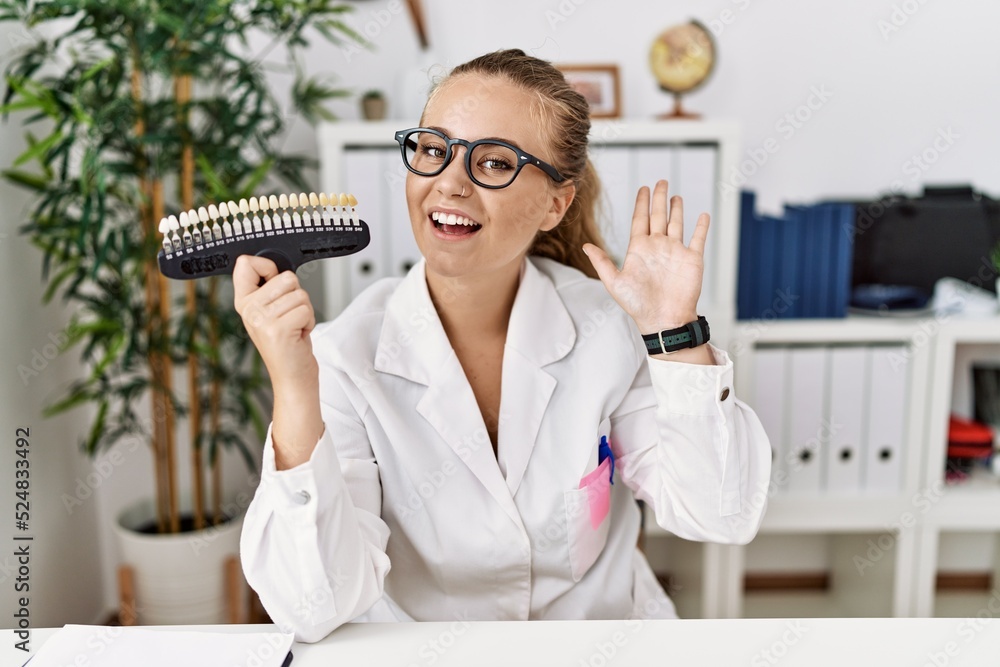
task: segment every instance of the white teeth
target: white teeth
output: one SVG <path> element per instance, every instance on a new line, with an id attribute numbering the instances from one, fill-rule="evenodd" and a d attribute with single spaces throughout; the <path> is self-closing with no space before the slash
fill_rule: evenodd
<path id="1" fill-rule="evenodd" d="M 431 214 L 432 219 L 443 224 L 469 226 L 478 226 L 478 223 L 476 223 L 470 219 L 454 214 L 447 214 L 436 211 Z"/>

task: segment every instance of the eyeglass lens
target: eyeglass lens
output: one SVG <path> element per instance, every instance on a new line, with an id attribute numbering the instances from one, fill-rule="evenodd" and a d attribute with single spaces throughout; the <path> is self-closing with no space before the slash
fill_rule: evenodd
<path id="1" fill-rule="evenodd" d="M 473 180 L 488 186 L 502 186 L 511 182 L 517 170 L 518 155 L 510 148 L 498 144 L 486 143 L 475 145 L 471 155 L 471 176 Z M 405 143 L 405 158 L 412 169 L 422 175 L 434 175 L 443 170 L 447 149 L 446 141 L 436 134 L 425 132 L 414 132 L 407 137 Z"/>

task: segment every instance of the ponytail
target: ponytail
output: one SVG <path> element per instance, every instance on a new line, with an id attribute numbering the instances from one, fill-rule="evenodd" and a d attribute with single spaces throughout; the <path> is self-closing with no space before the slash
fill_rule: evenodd
<path id="1" fill-rule="evenodd" d="M 587 159 L 582 173 L 575 179 L 576 193 L 561 222 L 553 229 L 547 232 L 539 232 L 528 254 L 549 258 L 579 270 L 591 278 L 598 278 L 596 271 L 588 258 L 582 251 L 582 246 L 586 243 L 591 243 L 606 251 L 606 247 L 598 226 L 596 211 L 601 189 L 599 177 L 591 161 Z"/>

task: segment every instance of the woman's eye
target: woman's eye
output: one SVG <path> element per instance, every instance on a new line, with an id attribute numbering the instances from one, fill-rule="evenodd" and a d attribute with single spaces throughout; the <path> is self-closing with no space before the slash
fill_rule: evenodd
<path id="1" fill-rule="evenodd" d="M 421 148 L 421 152 L 425 155 L 431 158 L 440 159 L 444 157 L 446 151 L 442 147 L 431 145 L 423 145 Z"/>
<path id="2" fill-rule="evenodd" d="M 485 158 L 479 163 L 482 168 L 491 171 L 504 171 L 513 168 L 511 164 L 506 159 L 497 157 L 498 158 Z"/>

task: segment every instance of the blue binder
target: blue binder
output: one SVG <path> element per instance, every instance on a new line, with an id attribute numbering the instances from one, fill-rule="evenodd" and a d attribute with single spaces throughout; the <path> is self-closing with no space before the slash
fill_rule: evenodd
<path id="1" fill-rule="evenodd" d="M 808 207 L 796 205 L 785 205 L 780 268 L 775 300 L 779 303 L 778 311 L 784 306 L 784 311 L 778 314 L 778 318 L 789 319 L 801 317 L 808 298 L 803 288 L 804 271 L 810 270 L 807 262 L 804 261 L 802 240 L 807 220 Z M 783 299 L 779 295 L 789 295 L 789 299 Z"/>
<path id="2" fill-rule="evenodd" d="M 833 275 L 834 280 L 833 291 L 832 317 L 845 317 L 850 300 L 851 276 L 853 261 L 853 252 L 855 208 L 853 204 L 840 203 L 832 205 L 832 226 L 834 230 L 836 251 Z"/>
<path id="3" fill-rule="evenodd" d="M 780 261 L 781 236 L 784 224 L 784 219 L 765 215 L 758 218 L 760 245 L 757 293 L 757 299 L 754 309 L 754 318 L 764 318 L 766 314 L 769 319 L 777 315 L 772 309 L 777 297 L 778 273 Z"/>
<path id="4" fill-rule="evenodd" d="M 755 275 L 758 269 L 758 232 L 754 210 L 755 206 L 755 193 L 748 191 L 740 191 L 740 226 L 737 305 L 737 320 L 747 320 L 754 317 L 757 286 Z"/>

